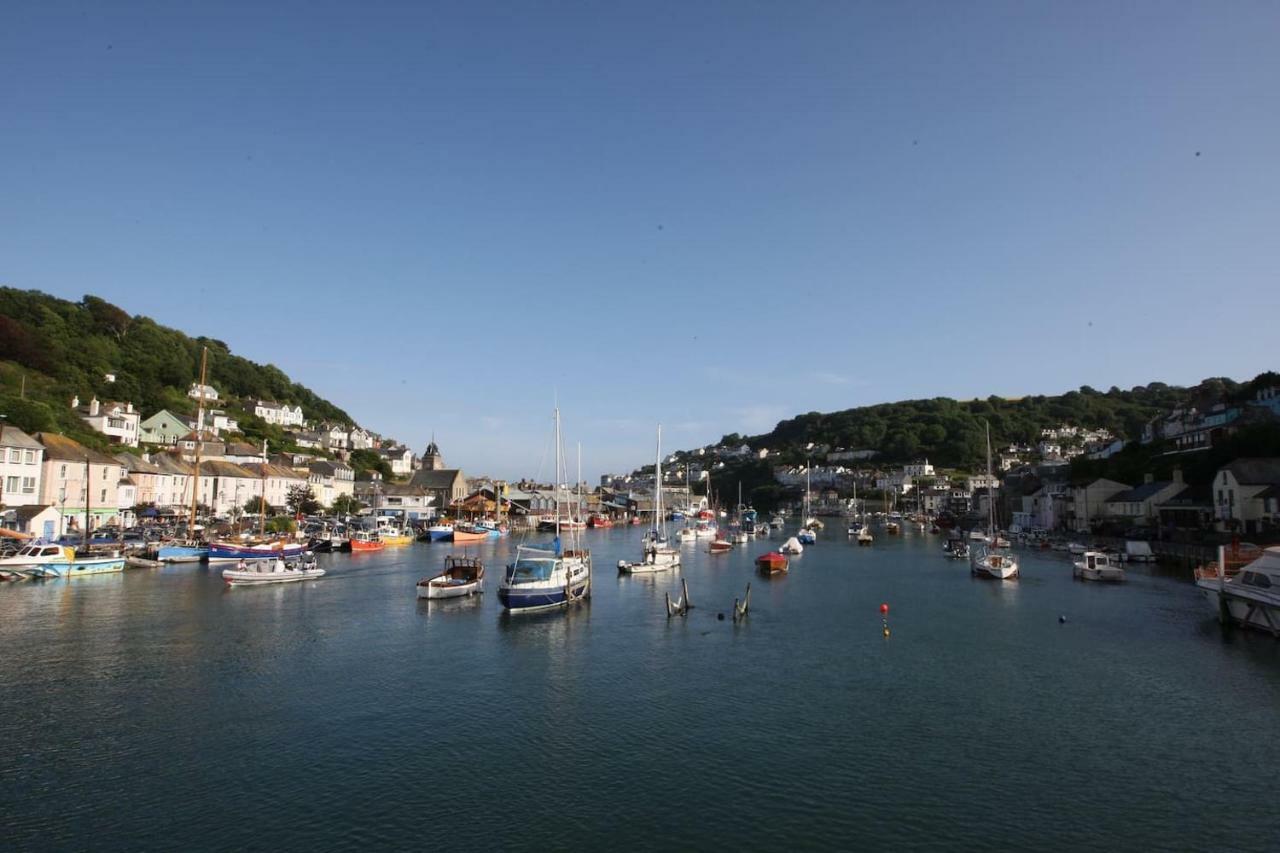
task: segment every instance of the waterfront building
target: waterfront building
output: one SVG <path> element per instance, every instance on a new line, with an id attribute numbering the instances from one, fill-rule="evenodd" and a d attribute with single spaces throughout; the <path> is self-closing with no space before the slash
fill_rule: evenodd
<path id="1" fill-rule="evenodd" d="M 57 507 L 37 504 L 32 504 L 14 508 L 6 513 L 6 525 L 17 531 L 30 534 L 45 542 L 54 540 L 58 536 L 60 517 Z"/>
<path id="2" fill-rule="evenodd" d="M 1078 532 L 1089 532 L 1095 520 L 1101 519 L 1104 515 L 1106 501 L 1115 495 L 1130 489 L 1129 485 L 1104 478 L 1099 478 L 1086 485 L 1072 488 L 1070 508 L 1063 520 L 1068 529 Z"/>
<path id="3" fill-rule="evenodd" d="M 113 443 L 136 447 L 139 443 L 140 425 L 140 413 L 135 411 L 132 403 L 101 402 L 95 397 L 86 405 L 81 405 L 78 396 L 71 401 L 71 408 L 94 430 L 107 436 Z"/>
<path id="4" fill-rule="evenodd" d="M 354 471 L 346 462 L 322 460 L 310 463 L 307 480 L 311 485 L 317 500 L 325 506 L 331 506 L 339 496 L 353 496 L 355 482 Z"/>
<path id="5" fill-rule="evenodd" d="M 118 495 L 120 483 L 127 475 L 125 468 L 114 458 L 86 447 L 67 437 L 50 433 L 37 433 L 34 437 L 44 448 L 40 480 L 40 504 L 58 506 L 60 521 L 57 533 L 83 532 L 87 510 L 91 530 L 116 520 L 118 515 Z"/>
<path id="6" fill-rule="evenodd" d="M 155 492 L 155 504 L 158 510 L 167 514 L 181 514 L 190 509 L 192 482 L 194 468 L 175 453 L 154 453 L 149 460 L 157 469 L 157 475 L 154 486 Z"/>
<path id="7" fill-rule="evenodd" d="M 292 468 L 260 462 L 240 465 L 256 481 L 252 488 L 248 489 L 242 500 L 235 501 L 234 505 L 239 508 L 243 508 L 246 502 L 256 498 L 265 497 L 266 505 L 281 510 L 286 507 L 290 490 L 308 483 L 308 478 Z M 232 482 L 233 487 L 239 488 L 244 485 Z"/>
<path id="8" fill-rule="evenodd" d="M 1152 475 L 1146 475 L 1144 483 L 1113 495 L 1105 501 L 1105 515 L 1111 519 L 1121 519 L 1142 525 L 1154 525 L 1159 518 L 1158 506 L 1173 498 L 1185 488 L 1181 471 L 1175 469 L 1172 481 L 1155 481 Z"/>
<path id="9" fill-rule="evenodd" d="M 268 461 L 267 443 L 265 439 L 260 447 L 244 442 L 233 442 L 225 445 L 221 458 L 237 464 L 260 463 Z"/>
<path id="10" fill-rule="evenodd" d="M 1280 526 L 1280 458 L 1240 458 L 1222 467 L 1216 472 L 1212 488 L 1216 520 L 1221 531 L 1240 531 L 1246 534 L 1270 532 Z"/>
<path id="11" fill-rule="evenodd" d="M 434 498 L 434 506 L 439 509 L 446 509 L 467 496 L 466 478 L 460 469 L 440 469 L 430 470 L 425 468 L 414 473 L 410 481 L 410 485 L 423 489 L 426 494 Z"/>
<path id="12" fill-rule="evenodd" d="M 227 446 L 211 432 L 207 431 L 200 435 L 193 431 L 185 435 L 177 441 L 176 446 L 181 455 L 189 461 L 194 461 L 197 451 L 198 444 L 200 459 L 216 459 L 224 456 Z"/>
<path id="13" fill-rule="evenodd" d="M 41 496 L 41 482 L 44 448 L 36 439 L 17 428 L 0 422 L 0 507 L 9 508 L 39 504 Z"/>

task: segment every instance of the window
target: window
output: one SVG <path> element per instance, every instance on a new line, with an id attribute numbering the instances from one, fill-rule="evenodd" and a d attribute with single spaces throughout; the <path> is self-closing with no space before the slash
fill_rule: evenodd
<path id="1" fill-rule="evenodd" d="M 66 479 L 67 475 L 67 466 L 65 465 L 61 465 L 60 472 L 60 479 Z"/>
<path id="2" fill-rule="evenodd" d="M 107 495 L 107 491 L 105 488 L 101 490 L 100 502 L 105 503 Z"/>
<path id="3" fill-rule="evenodd" d="M 108 468 L 104 467 L 102 470 L 102 475 L 103 479 L 107 479 L 110 476 Z"/>
<path id="4" fill-rule="evenodd" d="M 10 462 L 15 463 L 20 462 L 21 451 L 12 447 L 8 452 L 8 457 Z"/>
<path id="5" fill-rule="evenodd" d="M 1234 506 L 1234 490 L 1229 488 L 1228 493 L 1228 504 Z"/>
<path id="6" fill-rule="evenodd" d="M 26 450 L 25 453 L 25 462 L 28 464 L 36 464 L 36 455 L 34 450 Z"/>
<path id="7" fill-rule="evenodd" d="M 34 494 L 36 485 L 36 477 L 24 477 L 22 483 L 22 490 L 24 494 Z"/>
<path id="8" fill-rule="evenodd" d="M 19 478 L 15 476 L 11 476 L 6 479 L 5 491 L 9 493 L 17 493 L 19 489 Z"/>

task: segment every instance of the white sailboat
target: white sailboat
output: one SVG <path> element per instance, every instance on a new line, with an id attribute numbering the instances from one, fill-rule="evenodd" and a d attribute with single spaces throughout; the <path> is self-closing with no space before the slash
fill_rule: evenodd
<path id="1" fill-rule="evenodd" d="M 997 542 L 994 509 L 995 495 L 988 484 L 989 529 L 991 533 L 990 544 L 976 549 L 971 558 L 971 570 L 975 575 L 1001 580 L 1017 578 L 1019 574 L 1019 564 L 1015 557 L 998 546 Z M 986 429 L 987 477 L 989 485 L 992 479 L 991 452 L 989 430 L 989 423 Z"/>
<path id="2" fill-rule="evenodd" d="M 810 490 L 811 480 L 810 476 L 811 464 L 806 462 L 806 487 L 804 501 L 804 510 L 803 515 L 805 520 L 795 538 L 802 544 L 812 545 L 816 542 L 815 521 L 810 514 Z"/>
<path id="3" fill-rule="evenodd" d="M 570 528 L 571 548 L 563 550 L 560 533 L 563 525 L 560 484 L 567 480 L 567 472 L 563 468 L 559 407 L 555 411 L 556 478 L 554 523 L 556 536 L 550 547 L 534 547 L 523 544 L 518 546 L 515 561 L 508 566 L 498 591 L 498 597 L 505 610 L 516 612 L 528 612 L 561 607 L 586 598 L 590 593 L 591 570 L 590 551 L 579 548 L 577 527 Z"/>
<path id="4" fill-rule="evenodd" d="M 663 482 L 661 464 L 662 457 L 661 444 L 661 425 L 659 424 L 657 434 L 657 443 L 655 469 L 655 478 L 654 527 L 644 536 L 642 559 L 637 564 L 619 560 L 618 566 L 620 573 L 649 573 L 679 568 L 681 557 L 679 550 L 669 545 L 667 531 L 667 521 L 663 498 Z"/>

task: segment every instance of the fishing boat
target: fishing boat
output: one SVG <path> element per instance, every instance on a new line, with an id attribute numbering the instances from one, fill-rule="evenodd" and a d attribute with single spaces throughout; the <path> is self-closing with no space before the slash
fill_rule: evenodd
<path id="1" fill-rule="evenodd" d="M 1110 582 L 1122 582 L 1125 578 L 1125 570 L 1107 554 L 1094 551 L 1086 551 L 1081 560 L 1074 562 L 1073 576 L 1077 579 Z"/>
<path id="2" fill-rule="evenodd" d="M 716 538 L 719 532 L 718 528 L 714 522 L 699 519 L 695 524 L 694 531 L 696 538 Z"/>
<path id="3" fill-rule="evenodd" d="M 681 561 L 681 555 L 678 549 L 671 547 L 668 540 L 667 517 L 664 511 L 661 444 L 661 425 L 658 425 L 655 463 L 655 527 L 646 534 L 643 541 L 641 562 L 635 563 L 619 560 L 618 568 L 621 573 L 648 573 L 678 568 Z"/>
<path id="4" fill-rule="evenodd" d="M 781 553 L 788 555 L 797 555 L 803 553 L 804 547 L 797 537 L 790 537 L 779 549 Z"/>
<path id="5" fill-rule="evenodd" d="M 454 529 L 454 525 L 450 523 L 439 523 L 428 527 L 426 531 L 428 537 L 428 541 L 444 541 L 452 539 Z"/>
<path id="6" fill-rule="evenodd" d="M 555 488 L 556 537 L 549 546 L 535 547 L 524 544 L 518 545 L 514 562 L 508 565 L 498 591 L 498 597 L 504 609 L 513 612 L 529 612 L 561 607 L 584 599 L 590 595 L 591 571 L 591 553 L 577 546 L 576 537 L 571 537 L 572 548 L 562 549 L 559 522 L 561 518 L 560 488 Z M 563 477 L 559 407 L 555 411 L 556 482 L 564 482 L 568 477 Z"/>
<path id="7" fill-rule="evenodd" d="M 597 529 L 608 528 L 613 526 L 613 521 L 609 517 L 599 513 L 593 513 L 588 516 L 587 522 L 588 528 Z"/>
<path id="8" fill-rule="evenodd" d="M 787 558 L 783 553 L 776 552 L 768 552 L 756 558 L 756 565 L 760 573 L 764 575 L 770 575 L 787 572 L 789 569 L 789 562 Z"/>
<path id="9" fill-rule="evenodd" d="M 996 544 L 995 501 L 993 493 L 988 500 L 988 508 L 989 512 L 988 527 L 992 534 L 992 539 L 989 545 L 979 547 L 976 553 L 970 554 L 970 564 L 972 573 L 977 576 L 1000 580 L 1013 579 L 1019 577 L 1019 565 L 1017 559 Z M 987 471 L 988 482 L 992 481 L 992 471 L 989 427 L 988 423 L 986 431 Z"/>
<path id="10" fill-rule="evenodd" d="M 452 536 L 452 541 L 456 544 L 471 544 L 484 541 L 489 538 L 489 532 L 487 529 L 474 525 L 463 523 L 459 523 L 454 525 Z"/>
<path id="11" fill-rule="evenodd" d="M 489 536 L 492 538 L 504 536 L 507 532 L 507 526 L 503 523 L 497 520 L 491 519 L 482 519 L 474 522 L 474 526 L 481 528 L 487 531 Z"/>
<path id="12" fill-rule="evenodd" d="M 46 565 L 68 565 L 74 557 L 74 549 L 65 546 L 32 544 L 24 546 L 12 556 L 0 559 L 0 572 L 24 576 L 28 576 L 33 570 Z"/>
<path id="13" fill-rule="evenodd" d="M 411 544 L 414 538 L 412 534 L 407 531 L 395 526 L 391 526 L 380 529 L 379 534 L 381 540 L 385 546 L 399 546 Z"/>
<path id="14" fill-rule="evenodd" d="M 300 557 L 304 551 L 303 545 L 282 540 L 268 542 L 244 543 L 217 541 L 210 543 L 208 558 L 209 562 L 224 562 L 242 560 L 257 560 L 281 557 L 287 559 Z"/>
<path id="15" fill-rule="evenodd" d="M 295 582 L 322 577 L 326 571 L 318 567 L 314 557 L 309 554 L 291 562 L 279 557 L 272 559 L 241 560 L 235 569 L 223 569 L 222 576 L 228 586 L 251 586 Z"/>
<path id="16" fill-rule="evenodd" d="M 481 560 L 463 556 L 450 555 L 445 557 L 444 570 L 438 575 L 420 580 L 416 585 L 418 598 L 435 599 L 463 597 L 483 592 L 485 570 Z"/>
<path id="17" fill-rule="evenodd" d="M 1237 547 L 1219 547 L 1217 562 L 1195 569 L 1196 586 L 1203 592 L 1220 621 L 1265 630 L 1280 638 L 1280 546 L 1273 546 L 1261 551 L 1254 546 L 1245 545 Z"/>
<path id="18" fill-rule="evenodd" d="M 349 542 L 350 550 L 355 553 L 381 551 L 385 548 L 385 544 L 376 531 L 360 530 L 354 530 L 351 535 Z"/>
<path id="19" fill-rule="evenodd" d="M 733 545 L 731 541 L 718 537 L 711 542 L 709 546 L 709 552 L 713 554 L 718 554 L 725 553 L 732 550 Z"/>

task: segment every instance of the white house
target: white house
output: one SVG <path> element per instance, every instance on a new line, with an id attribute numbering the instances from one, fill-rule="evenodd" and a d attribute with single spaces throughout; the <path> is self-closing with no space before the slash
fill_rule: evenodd
<path id="1" fill-rule="evenodd" d="M 1215 476 L 1213 487 L 1215 514 L 1223 530 L 1239 529 L 1248 534 L 1268 532 L 1280 525 L 1280 458 L 1240 458 L 1219 469 Z"/>
<path id="2" fill-rule="evenodd" d="M 256 400 L 253 413 L 268 423 L 284 426 L 296 426 L 301 427 L 304 423 L 304 417 L 300 406 L 292 406 L 272 401 Z"/>
<path id="3" fill-rule="evenodd" d="M 205 414 L 209 419 L 209 425 L 212 431 L 215 435 L 219 435 L 224 432 L 239 432 L 240 430 L 237 420 L 229 415 L 223 410 L 212 410 Z"/>
<path id="4" fill-rule="evenodd" d="M 372 448 L 375 442 L 375 436 L 367 430 L 357 426 L 350 431 L 349 438 L 349 443 L 352 450 L 368 449 Z"/>
<path id="5" fill-rule="evenodd" d="M 345 463 L 325 460 L 310 463 L 308 480 L 318 501 L 326 506 L 332 506 L 333 502 L 341 495 L 351 496 L 354 492 L 354 470 Z"/>
<path id="6" fill-rule="evenodd" d="M 926 459 L 922 462 L 909 464 L 903 467 L 904 473 L 910 477 L 933 477 L 935 473 L 932 465 Z"/>
<path id="7" fill-rule="evenodd" d="M 40 488 L 44 448 L 40 443 L 20 429 L 0 423 L 0 506 L 8 508 L 40 504 Z"/>
<path id="8" fill-rule="evenodd" d="M 320 439 L 322 448 L 344 450 L 350 446 L 350 432 L 348 427 L 341 424 L 327 423 L 320 427 Z"/>
<path id="9" fill-rule="evenodd" d="M 1070 516 L 1064 519 L 1068 527 L 1074 531 L 1085 532 L 1090 530 L 1094 521 L 1105 514 L 1107 500 L 1119 493 L 1129 490 L 1129 485 L 1104 478 L 1099 478 L 1085 486 L 1072 488 L 1070 510 L 1066 514 Z"/>
<path id="10" fill-rule="evenodd" d="M 140 413 L 134 410 L 133 403 L 101 402 L 95 397 L 85 406 L 80 406 L 79 397 L 74 397 L 70 405 L 85 422 L 93 429 L 107 436 L 115 443 L 134 447 L 138 446 L 140 433 Z"/>
<path id="11" fill-rule="evenodd" d="M 192 383 L 187 394 L 188 397 L 198 400 L 202 398 L 206 401 L 216 401 L 219 399 L 217 390 L 209 385 L 201 385 L 198 383 Z"/>
<path id="12" fill-rule="evenodd" d="M 395 448 L 379 450 L 378 455 L 387 461 L 393 474 L 397 476 L 408 476 L 414 471 L 414 453 L 406 447 Z"/>
<path id="13" fill-rule="evenodd" d="M 971 475 L 966 478 L 966 486 L 969 492 L 972 493 L 980 489 L 987 489 L 994 490 L 1000 488 L 1000 483 L 999 478 L 994 475 L 980 474 Z"/>

